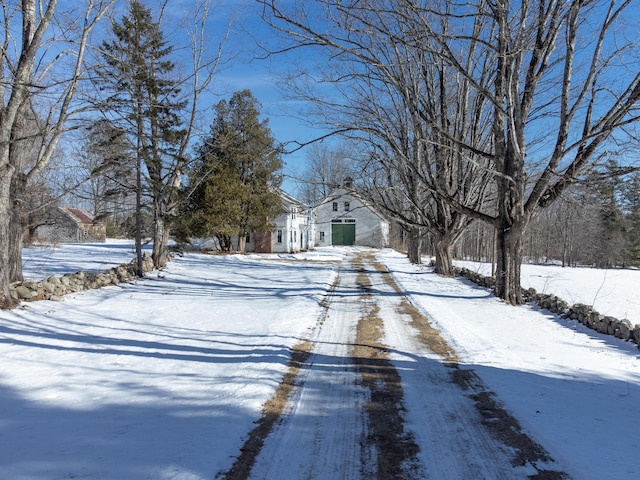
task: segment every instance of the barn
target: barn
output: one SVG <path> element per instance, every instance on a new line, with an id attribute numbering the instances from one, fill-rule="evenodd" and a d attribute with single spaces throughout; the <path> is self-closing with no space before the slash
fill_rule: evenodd
<path id="1" fill-rule="evenodd" d="M 350 189 L 351 183 L 348 179 L 344 186 L 333 190 L 315 209 L 314 216 L 316 235 L 315 245 L 319 247 L 327 246 L 350 245 L 368 246 L 378 248 L 387 247 L 389 238 L 389 222 L 355 192 Z"/>
<path id="2" fill-rule="evenodd" d="M 349 187 L 350 183 L 345 182 L 344 187 L 336 189 L 313 210 L 309 207 L 283 191 L 280 192 L 284 212 L 270 222 L 271 226 L 270 230 L 253 232 L 247 235 L 244 246 L 245 252 L 268 253 L 292 253 L 311 249 L 315 247 L 356 245 L 380 248 L 387 246 L 389 237 L 389 222 Z M 238 245 L 238 237 L 232 237 L 232 245 Z M 214 239 L 213 244 L 215 249 L 220 249 L 219 244 Z"/>
<path id="3" fill-rule="evenodd" d="M 96 221 L 93 214 L 87 210 L 75 208 L 60 207 L 51 211 L 47 217 L 45 224 L 38 227 L 35 237 L 39 241 L 58 243 L 103 243 L 106 239 L 106 227 L 104 222 Z"/>

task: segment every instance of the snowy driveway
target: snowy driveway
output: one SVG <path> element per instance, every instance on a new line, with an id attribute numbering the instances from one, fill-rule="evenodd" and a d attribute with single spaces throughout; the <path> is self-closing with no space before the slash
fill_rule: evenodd
<path id="1" fill-rule="evenodd" d="M 238 478 L 376 478 L 429 479 L 560 478 L 563 470 L 577 479 L 639 479 L 637 426 L 640 421 L 640 354 L 634 344 L 600 334 L 531 306 L 511 307 L 494 298 L 490 292 L 462 280 L 437 277 L 430 268 L 414 266 L 399 252 L 331 248 L 293 255 L 185 255 L 137 283 L 68 295 L 63 302 L 45 301 L 23 304 L 13 311 L 0 311 L 0 480 L 60 480 L 70 478 L 110 480 L 210 480 L 235 471 Z M 66 245 L 51 252 L 33 252 L 42 277 L 52 268 L 75 271 L 96 263 L 127 261 L 131 249 Z M 271 425 L 256 437 L 249 468 L 231 470 L 243 456 L 251 436 L 272 404 Z M 620 305 L 638 292 L 639 272 L 622 272 L 630 275 L 626 290 L 616 285 Z M 569 285 L 580 290 L 585 270 L 577 269 Z M 507 411 L 558 461 L 553 463 Z M 372 256 L 387 264 L 405 297 Z M 429 315 L 431 327 L 413 305 Z M 283 385 L 285 395 L 273 401 Z M 56 259 L 66 252 L 67 264 Z"/>
<path id="2" fill-rule="evenodd" d="M 253 466 L 242 474 L 233 469 L 225 479 L 276 479 L 283 480 L 316 479 L 354 480 L 363 479 L 460 479 L 553 479 L 568 478 L 553 469 L 553 462 L 543 449 L 521 432 L 516 421 L 508 415 L 472 371 L 458 369 L 455 353 L 400 292 L 391 277 L 372 256 L 361 253 L 344 260 L 326 312 L 312 336 L 313 350 L 300 370 L 293 393 L 278 422 L 264 441 Z"/>

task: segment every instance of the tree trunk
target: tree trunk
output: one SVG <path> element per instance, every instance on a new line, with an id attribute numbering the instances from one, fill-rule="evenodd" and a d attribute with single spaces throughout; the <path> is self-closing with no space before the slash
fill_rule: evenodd
<path id="1" fill-rule="evenodd" d="M 140 122 L 138 122 L 138 142 L 136 158 L 136 197 L 135 220 L 135 226 L 136 264 L 137 264 L 136 271 L 138 277 L 140 278 L 144 277 L 143 266 L 142 239 L 142 186 L 141 161 Z"/>
<path id="2" fill-rule="evenodd" d="M 246 234 L 242 233 L 241 232 L 238 236 L 237 247 L 237 251 L 239 252 L 243 252 L 245 251 L 246 243 Z M 291 250 L 292 249 L 292 245 L 291 244 L 290 249 Z"/>
<path id="3" fill-rule="evenodd" d="M 408 236 L 407 240 L 408 258 L 410 263 L 418 265 L 422 263 L 421 257 L 423 237 L 418 230 L 408 230 L 407 232 Z"/>
<path id="4" fill-rule="evenodd" d="M 13 200 L 11 207 L 11 214 L 9 228 L 9 274 L 11 282 L 23 281 L 22 260 L 22 236 L 23 232 L 22 217 L 22 207 L 20 202 Z"/>
<path id="5" fill-rule="evenodd" d="M 448 277 L 454 277 L 454 272 L 452 260 L 453 244 L 449 235 L 444 235 L 436 234 L 434 239 L 435 259 L 436 267 L 435 271 L 440 275 Z"/>
<path id="6" fill-rule="evenodd" d="M 166 223 L 164 216 L 160 213 L 155 215 L 153 230 L 154 234 L 153 237 L 153 246 L 152 257 L 155 269 L 165 268 L 169 260 L 168 244 L 170 232 L 170 230 Z"/>
<path id="7" fill-rule="evenodd" d="M 10 295 L 10 250 L 9 246 L 11 215 L 10 187 L 13 174 L 13 167 L 4 161 L 0 169 L 0 308 L 12 308 L 17 303 L 13 301 Z"/>
<path id="8" fill-rule="evenodd" d="M 22 260 L 22 251 L 23 223 L 22 219 L 23 207 L 23 200 L 26 189 L 27 177 L 21 172 L 15 172 L 12 179 L 11 186 L 11 208 L 9 230 L 9 274 L 11 282 L 23 281 Z"/>
<path id="9" fill-rule="evenodd" d="M 523 301 L 521 286 L 522 237 L 522 226 L 511 225 L 511 226 L 502 225 L 498 230 L 497 235 L 497 256 L 495 294 L 500 298 L 513 305 L 521 305 Z"/>
<path id="10" fill-rule="evenodd" d="M 231 239 L 228 235 L 217 235 L 221 250 L 224 252 L 230 252 L 232 248 L 232 244 Z"/>

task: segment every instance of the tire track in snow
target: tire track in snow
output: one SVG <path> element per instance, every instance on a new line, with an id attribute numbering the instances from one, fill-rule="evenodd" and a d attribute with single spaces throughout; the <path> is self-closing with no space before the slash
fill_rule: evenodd
<path id="1" fill-rule="evenodd" d="M 369 274 L 363 264 L 358 260 L 359 275 L 357 281 L 362 290 L 362 300 L 365 307 L 357 328 L 356 344 L 353 349 L 353 353 L 363 385 L 367 387 L 370 393 L 370 399 L 365 406 L 365 410 L 369 427 L 368 441 L 375 450 L 376 468 L 374 479 L 382 480 L 418 480 L 424 478 L 424 473 L 417 460 L 418 447 L 413 434 L 405 429 L 403 388 L 400 375 L 390 360 L 387 347 L 381 342 L 384 336 L 384 320 L 379 316 L 380 310 L 377 298 L 372 295 Z"/>
<path id="2" fill-rule="evenodd" d="M 290 480 L 310 479 L 355 480 L 371 478 L 370 458 L 372 454 L 366 444 L 366 427 L 362 406 L 367 399 L 366 390 L 360 385 L 351 351 L 361 310 L 358 300 L 360 293 L 355 282 L 356 273 L 345 260 L 340 270 L 339 282 L 328 300 L 327 311 L 312 339 L 314 347 L 304 366 L 300 369 L 296 383 L 280 419 L 264 442 L 250 475 L 244 477 L 234 476 L 224 477 L 236 479 L 244 478 Z"/>
<path id="3" fill-rule="evenodd" d="M 565 473 L 553 470 L 554 462 L 543 448 L 522 432 L 517 420 L 508 413 L 472 370 L 460 368 L 455 352 L 400 290 L 384 266 L 370 258 L 370 265 L 377 273 L 374 288 L 379 295 L 398 298 L 395 304 L 384 303 L 380 315 L 384 318 L 388 342 L 395 353 L 394 358 L 403 379 L 407 401 L 412 410 L 407 412 L 407 419 L 416 429 L 416 436 L 422 450 L 421 455 L 428 478 L 453 480 L 482 479 L 519 479 L 558 480 L 570 478 Z"/>
<path id="4" fill-rule="evenodd" d="M 224 478 L 228 480 L 295 480 L 306 479 L 356 480 L 365 479 L 392 480 L 445 479 L 449 480 L 516 479 L 559 480 L 567 477 L 563 473 L 544 469 L 553 462 L 540 447 L 520 431 L 517 422 L 504 411 L 472 370 L 458 368 L 456 354 L 410 303 L 383 266 L 374 260 L 373 254 L 360 253 L 351 263 L 343 262 L 335 289 L 328 297 L 326 315 L 320 319 L 305 351 L 296 361 L 294 352 L 290 372 L 283 382 L 287 387 L 283 404 L 262 419 L 268 418 L 267 427 L 249 438 L 238 460 L 245 457 L 244 467 L 236 470 L 239 460 Z"/>

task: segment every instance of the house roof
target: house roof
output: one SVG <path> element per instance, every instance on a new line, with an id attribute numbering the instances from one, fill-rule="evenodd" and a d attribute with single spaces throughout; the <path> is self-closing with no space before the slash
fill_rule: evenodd
<path id="1" fill-rule="evenodd" d="M 61 210 L 74 220 L 77 224 L 94 224 L 94 214 L 87 210 L 67 207 L 60 207 L 60 211 Z"/>
<path id="2" fill-rule="evenodd" d="M 301 207 L 302 208 L 308 208 L 308 206 L 304 203 L 290 195 L 284 191 L 280 189 L 280 195 L 283 202 L 284 203 L 291 205 L 297 205 Z"/>

